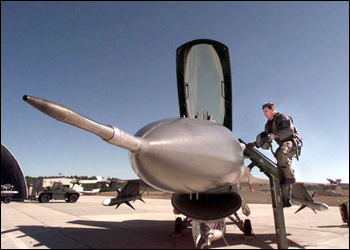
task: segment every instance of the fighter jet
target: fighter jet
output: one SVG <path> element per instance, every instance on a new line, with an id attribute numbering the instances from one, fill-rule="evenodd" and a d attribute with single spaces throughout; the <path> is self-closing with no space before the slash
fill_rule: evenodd
<path id="1" fill-rule="evenodd" d="M 96 176 L 96 180 L 86 180 L 76 179 L 74 178 L 71 182 L 73 185 L 73 189 L 76 189 L 80 194 L 87 195 L 95 195 L 100 193 L 101 192 L 101 188 L 97 188 L 90 191 L 84 191 L 83 185 L 95 184 L 99 184 L 102 186 L 109 185 L 110 181 L 106 180 L 109 178 L 98 176 Z M 79 185 L 78 188 L 74 185 Z"/>
<path id="2" fill-rule="evenodd" d="M 88 184 L 98 184 L 98 183 L 102 184 L 107 183 L 109 182 L 107 177 L 96 176 L 96 180 L 87 180 L 75 179 L 75 178 L 70 182 L 73 184 L 81 185 Z"/>
<path id="3" fill-rule="evenodd" d="M 86 191 L 82 190 L 84 191 L 79 191 L 80 194 L 87 195 L 96 195 L 100 193 L 101 189 L 102 188 L 96 188 L 98 189 L 94 189 L 90 191 Z"/>
<path id="4" fill-rule="evenodd" d="M 340 179 L 336 179 L 336 181 L 335 181 L 331 179 L 327 179 L 330 183 L 330 184 L 334 185 L 338 185 L 336 186 L 340 185 L 342 180 Z"/>
<path id="5" fill-rule="evenodd" d="M 344 193 L 344 189 L 343 188 L 347 187 L 348 190 L 348 184 L 343 184 L 341 183 L 341 179 L 337 179 L 336 181 L 330 180 L 332 179 L 326 179 L 330 182 L 329 184 L 319 183 L 306 183 L 307 186 L 311 189 L 315 189 L 317 190 L 315 192 L 319 195 L 335 197 L 344 197 L 348 196 Z"/>
<path id="6" fill-rule="evenodd" d="M 176 211 L 184 215 L 192 221 L 193 238 L 196 244 L 203 240 L 202 248 L 208 248 L 213 241 L 220 239 L 225 233 L 225 218 L 229 218 L 235 222 L 243 232 L 251 231 L 250 222 L 243 223 L 236 213 L 242 206 L 242 196 L 232 188 L 246 175 L 247 169 L 244 164 L 246 145 L 232 133 L 232 102 L 230 61 L 228 47 L 221 43 L 213 40 L 202 39 L 189 42 L 179 47 L 176 52 L 177 74 L 180 114 L 180 118 L 166 119 L 154 122 L 142 128 L 133 136 L 114 126 L 100 124 L 61 105 L 50 101 L 26 95 L 22 98 L 29 104 L 48 115 L 58 120 L 88 131 L 95 134 L 110 144 L 129 150 L 131 154 L 130 158 L 132 168 L 142 181 L 155 188 L 166 192 L 173 193 L 172 204 Z M 117 198 L 106 200 L 102 205 L 118 205 L 125 203 L 130 206 L 130 201 L 142 199 L 138 190 L 132 183 L 120 192 Z M 280 248 L 288 248 L 284 226 L 283 212 L 279 199 L 277 212 L 279 216 L 278 222 L 282 227 L 276 227 L 277 236 L 283 244 L 278 243 Z M 279 192 L 279 186 L 270 190 L 276 194 Z M 183 228 L 181 220 L 177 220 L 178 228 Z M 277 178 L 274 185 L 280 185 Z M 235 220 L 231 215 L 237 216 Z"/>

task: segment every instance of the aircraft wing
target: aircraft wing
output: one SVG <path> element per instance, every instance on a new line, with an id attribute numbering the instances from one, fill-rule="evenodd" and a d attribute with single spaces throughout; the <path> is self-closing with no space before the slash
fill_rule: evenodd
<path id="1" fill-rule="evenodd" d="M 122 197 L 127 196 L 136 195 L 140 194 L 140 181 L 135 181 L 136 180 L 132 181 L 128 181 L 127 185 L 124 187 L 118 196 L 118 197 Z"/>
<path id="2" fill-rule="evenodd" d="M 122 184 L 126 183 L 125 187 L 123 189 L 120 193 L 124 196 L 124 194 L 128 195 L 130 193 L 134 193 L 136 192 L 132 190 L 137 190 L 137 183 L 139 183 L 139 185 L 144 184 L 145 184 L 142 180 L 138 179 L 133 179 L 135 180 L 110 180 L 98 182 L 98 183 L 102 184 L 102 186 L 100 192 L 103 193 L 107 192 L 118 191 L 118 184 Z M 136 184 L 128 184 L 130 183 L 136 183 Z M 125 192 L 124 190 L 125 188 Z"/>
<path id="3" fill-rule="evenodd" d="M 292 189 L 292 194 L 293 198 L 296 198 L 303 201 L 308 201 L 313 202 L 314 200 L 313 198 L 307 190 L 303 183 L 294 183 Z M 250 182 L 253 186 L 255 191 L 260 194 L 261 192 L 266 191 L 270 191 L 270 190 L 269 186 L 265 186 L 269 184 L 268 180 L 257 178 L 253 176 L 250 177 Z M 243 179 L 240 183 L 241 187 L 242 189 L 242 187 L 246 189 L 247 192 L 248 188 L 248 179 Z"/>
<path id="4" fill-rule="evenodd" d="M 251 178 L 250 183 L 253 187 L 254 193 L 250 192 L 248 187 L 249 183 L 243 180 L 243 181 L 239 183 L 238 191 L 243 198 L 247 201 L 251 203 L 262 203 L 267 204 L 271 202 L 271 198 L 269 194 L 271 190 L 268 181 L 263 179 L 255 178 Z M 292 187 L 292 197 L 293 203 L 300 204 L 301 206 L 296 213 L 297 213 L 307 207 L 311 209 L 316 213 L 316 211 L 324 211 L 328 210 L 328 206 L 326 204 L 317 202 L 313 198 L 315 194 L 311 195 L 307 190 L 303 183 L 295 183 Z"/>
<path id="5" fill-rule="evenodd" d="M 313 202 L 314 200 L 307 190 L 306 189 L 303 183 L 294 183 L 292 189 L 292 194 L 293 198 L 295 198 L 299 199 L 303 201 L 308 201 Z"/>
<path id="6" fill-rule="evenodd" d="M 330 183 L 331 184 L 336 184 L 336 182 L 335 181 L 331 179 L 327 179 Z"/>
<path id="7" fill-rule="evenodd" d="M 127 181 L 127 183 L 125 187 L 120 191 L 117 189 L 118 194 L 116 198 L 108 199 L 104 200 L 102 204 L 105 206 L 110 206 L 117 205 L 116 210 L 121 204 L 125 204 L 135 210 L 135 208 L 130 204 L 130 200 L 131 201 L 139 200 L 145 203 L 140 192 L 140 186 L 142 182 L 141 180 L 134 180 L 130 181 Z M 112 182 L 112 183 L 116 184 L 116 182 Z"/>
<path id="8" fill-rule="evenodd" d="M 131 180 L 111 180 L 118 183 L 125 183 L 132 182 L 136 182 L 145 183 L 140 179 L 135 179 Z"/>
<path id="9" fill-rule="evenodd" d="M 316 192 L 311 196 L 307 190 L 303 183 L 297 183 L 292 185 L 292 198 L 293 202 L 294 202 L 301 205 L 301 207 L 294 213 L 297 213 L 307 207 L 314 211 L 317 214 L 316 210 L 321 211 L 325 211 L 329 209 L 328 205 L 326 204 L 314 201 L 313 197 L 315 196 Z"/>

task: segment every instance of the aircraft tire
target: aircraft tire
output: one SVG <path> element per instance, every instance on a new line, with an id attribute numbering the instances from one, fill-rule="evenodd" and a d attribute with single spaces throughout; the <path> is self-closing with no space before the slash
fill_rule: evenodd
<path id="1" fill-rule="evenodd" d="M 182 217 L 181 219 L 180 217 L 176 219 L 175 224 L 175 229 L 174 233 L 177 234 L 181 234 L 183 230 L 183 226 Z"/>
<path id="2" fill-rule="evenodd" d="M 253 236 L 253 232 L 251 222 L 249 219 L 246 219 L 244 222 L 244 236 L 248 237 Z"/>

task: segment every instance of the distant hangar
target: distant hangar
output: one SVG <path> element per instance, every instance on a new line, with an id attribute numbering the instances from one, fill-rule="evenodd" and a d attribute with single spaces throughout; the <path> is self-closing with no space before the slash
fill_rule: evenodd
<path id="1" fill-rule="evenodd" d="M 21 168 L 18 162 L 12 153 L 1 143 L 1 185 L 10 184 L 14 186 L 13 190 L 18 191 L 18 194 L 14 195 L 13 200 L 16 201 L 24 201 L 28 196 L 28 192 L 25 177 Z"/>

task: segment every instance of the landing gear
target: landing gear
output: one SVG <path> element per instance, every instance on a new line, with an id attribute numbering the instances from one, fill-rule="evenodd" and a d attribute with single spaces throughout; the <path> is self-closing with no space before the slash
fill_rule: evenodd
<path id="1" fill-rule="evenodd" d="M 210 247 L 211 243 L 209 238 L 207 238 L 205 243 L 201 246 L 201 249 L 210 249 Z"/>
<path id="2" fill-rule="evenodd" d="M 246 219 L 244 222 L 244 236 L 247 238 L 252 238 L 254 233 L 253 232 L 251 222 L 249 219 Z"/>
<path id="3" fill-rule="evenodd" d="M 183 231 L 189 226 L 191 222 L 188 217 L 185 219 L 180 218 L 182 217 L 178 217 L 175 222 L 175 226 L 174 231 L 171 235 L 173 237 L 182 237 L 183 235 Z"/>
<path id="4" fill-rule="evenodd" d="M 206 243 L 202 244 L 201 249 L 210 249 L 211 243 L 212 243 L 210 239 L 210 228 L 203 223 L 200 224 L 200 228 L 202 236 L 202 238 L 206 241 L 204 242 Z"/>
<path id="5" fill-rule="evenodd" d="M 237 218 L 235 219 L 231 216 L 232 217 L 227 217 L 245 234 L 243 235 L 247 238 L 253 237 L 254 234 L 252 229 L 251 222 L 249 219 L 246 219 L 243 223 L 243 220 L 241 220 L 237 213 L 234 213 L 234 216 Z"/>
<path id="6" fill-rule="evenodd" d="M 210 249 L 211 246 L 213 242 L 217 241 L 223 238 L 226 233 L 226 224 L 224 219 L 219 221 L 213 222 L 207 222 L 195 221 L 195 219 L 192 223 L 192 236 L 196 246 L 200 246 L 202 250 L 203 249 Z"/>
<path id="7" fill-rule="evenodd" d="M 183 226 L 182 217 L 181 219 L 180 217 L 176 219 L 175 224 L 174 234 L 177 235 L 181 235 L 183 231 Z"/>

